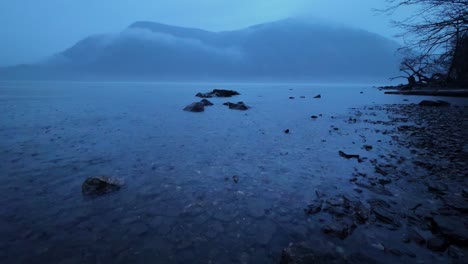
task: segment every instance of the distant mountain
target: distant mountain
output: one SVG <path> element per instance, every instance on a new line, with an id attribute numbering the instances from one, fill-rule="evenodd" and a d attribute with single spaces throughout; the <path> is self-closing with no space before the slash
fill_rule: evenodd
<path id="1" fill-rule="evenodd" d="M 196 79 L 306 79 L 329 80 L 339 78 L 344 79 L 387 78 L 397 71 L 398 59 L 396 55 L 398 44 L 379 35 L 360 30 L 318 23 L 312 23 L 297 19 L 288 19 L 275 22 L 262 24 L 235 31 L 213 32 L 197 29 L 172 26 L 150 22 L 136 22 L 118 34 L 92 36 L 80 41 L 72 47 L 40 64 L 3 69 L 0 74 L 7 77 L 26 78 L 37 75 L 49 78 L 91 76 L 130 78 L 173 79 L 177 78 Z"/>

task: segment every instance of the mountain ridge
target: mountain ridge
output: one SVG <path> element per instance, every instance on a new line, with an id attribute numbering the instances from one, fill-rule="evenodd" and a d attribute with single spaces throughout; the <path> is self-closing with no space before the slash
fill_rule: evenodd
<path id="1" fill-rule="evenodd" d="M 397 71 L 398 59 L 396 55 L 398 44 L 377 34 L 362 30 L 318 23 L 310 23 L 297 19 L 286 19 L 255 25 L 237 30 L 214 32 L 196 28 L 182 27 L 147 21 L 137 21 L 131 24 L 120 33 L 96 35 L 85 38 L 39 65 L 48 72 L 67 72 L 86 75 L 118 76 L 141 77 L 158 79 L 169 78 L 227 78 L 236 79 L 265 78 L 292 79 L 296 78 L 311 79 L 317 78 L 328 79 L 339 77 L 387 77 Z M 9 72 L 15 72 L 10 67 Z"/>

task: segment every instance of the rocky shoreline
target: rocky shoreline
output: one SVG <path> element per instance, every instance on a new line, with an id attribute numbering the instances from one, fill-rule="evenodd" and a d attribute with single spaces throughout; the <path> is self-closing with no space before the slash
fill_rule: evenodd
<path id="1" fill-rule="evenodd" d="M 468 165 L 468 135 L 465 129 L 468 122 L 468 110 L 466 106 L 453 106 L 439 107 L 423 102 L 419 104 L 410 104 L 371 106 L 352 110 L 350 118 L 342 117 L 350 126 L 357 125 L 356 134 L 370 126 L 376 134 L 388 137 L 388 144 L 396 145 L 396 150 L 390 153 L 380 155 L 378 159 L 350 155 L 340 151 L 339 155 L 346 159 L 355 158 L 363 163 L 357 163 L 354 171 L 349 180 L 351 186 L 358 194 L 357 198 L 348 194 L 335 195 L 331 196 L 317 192 L 315 200 L 305 207 L 304 211 L 312 220 L 321 223 L 323 233 L 344 240 L 351 236 L 357 228 L 373 226 L 383 233 L 393 233 L 400 237 L 400 241 L 376 241 L 372 246 L 393 257 L 400 263 L 416 261 L 421 254 L 434 255 L 434 262 L 468 263 Z M 319 250 L 307 241 L 298 241 L 283 250 L 281 263 L 381 263 L 374 259 L 354 254 L 341 254 L 331 249 Z M 378 112 L 385 112 L 388 116 L 388 120 L 377 120 Z M 366 146 L 366 150 L 371 151 L 379 146 Z M 374 167 L 374 173 L 369 173 L 369 168 Z M 413 252 L 415 244 L 418 252 Z M 382 129 L 374 127 L 381 124 Z"/>

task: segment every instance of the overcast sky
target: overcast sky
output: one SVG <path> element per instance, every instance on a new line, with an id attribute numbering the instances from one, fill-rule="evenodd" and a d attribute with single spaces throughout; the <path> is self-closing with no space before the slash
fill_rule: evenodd
<path id="1" fill-rule="evenodd" d="M 91 34 L 119 32 L 134 21 L 146 20 L 176 25 L 202 28 L 215 31 L 237 29 L 259 23 L 295 16 L 308 16 L 364 29 L 390 37 L 395 34 L 395 30 L 390 27 L 389 22 L 390 18 L 384 15 L 378 15 L 371 9 L 385 7 L 385 0 L 0 0 L 0 65 L 7 65 L 32 62 L 66 49 L 81 39 Z"/>

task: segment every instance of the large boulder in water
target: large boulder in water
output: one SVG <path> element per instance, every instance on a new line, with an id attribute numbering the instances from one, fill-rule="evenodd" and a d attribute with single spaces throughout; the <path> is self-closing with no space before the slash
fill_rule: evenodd
<path id="1" fill-rule="evenodd" d="M 232 90 L 214 89 L 213 91 L 206 93 L 197 93 L 196 96 L 199 97 L 203 98 L 222 97 L 230 97 L 241 94 L 236 91 Z"/>
<path id="2" fill-rule="evenodd" d="M 204 110 L 205 104 L 202 102 L 196 102 L 187 106 L 183 109 L 184 111 L 195 112 L 204 112 Z"/>
<path id="3" fill-rule="evenodd" d="M 226 103 L 222 104 L 227 106 L 230 108 L 228 109 L 240 110 L 244 111 L 249 109 L 251 107 L 249 107 L 242 102 L 235 103 L 227 102 Z"/>
<path id="4" fill-rule="evenodd" d="M 90 177 L 85 180 L 82 185 L 82 193 L 85 195 L 102 195 L 119 190 L 123 184 L 124 183 L 119 180 L 111 177 L 105 176 L 99 176 L 95 177 Z"/>

